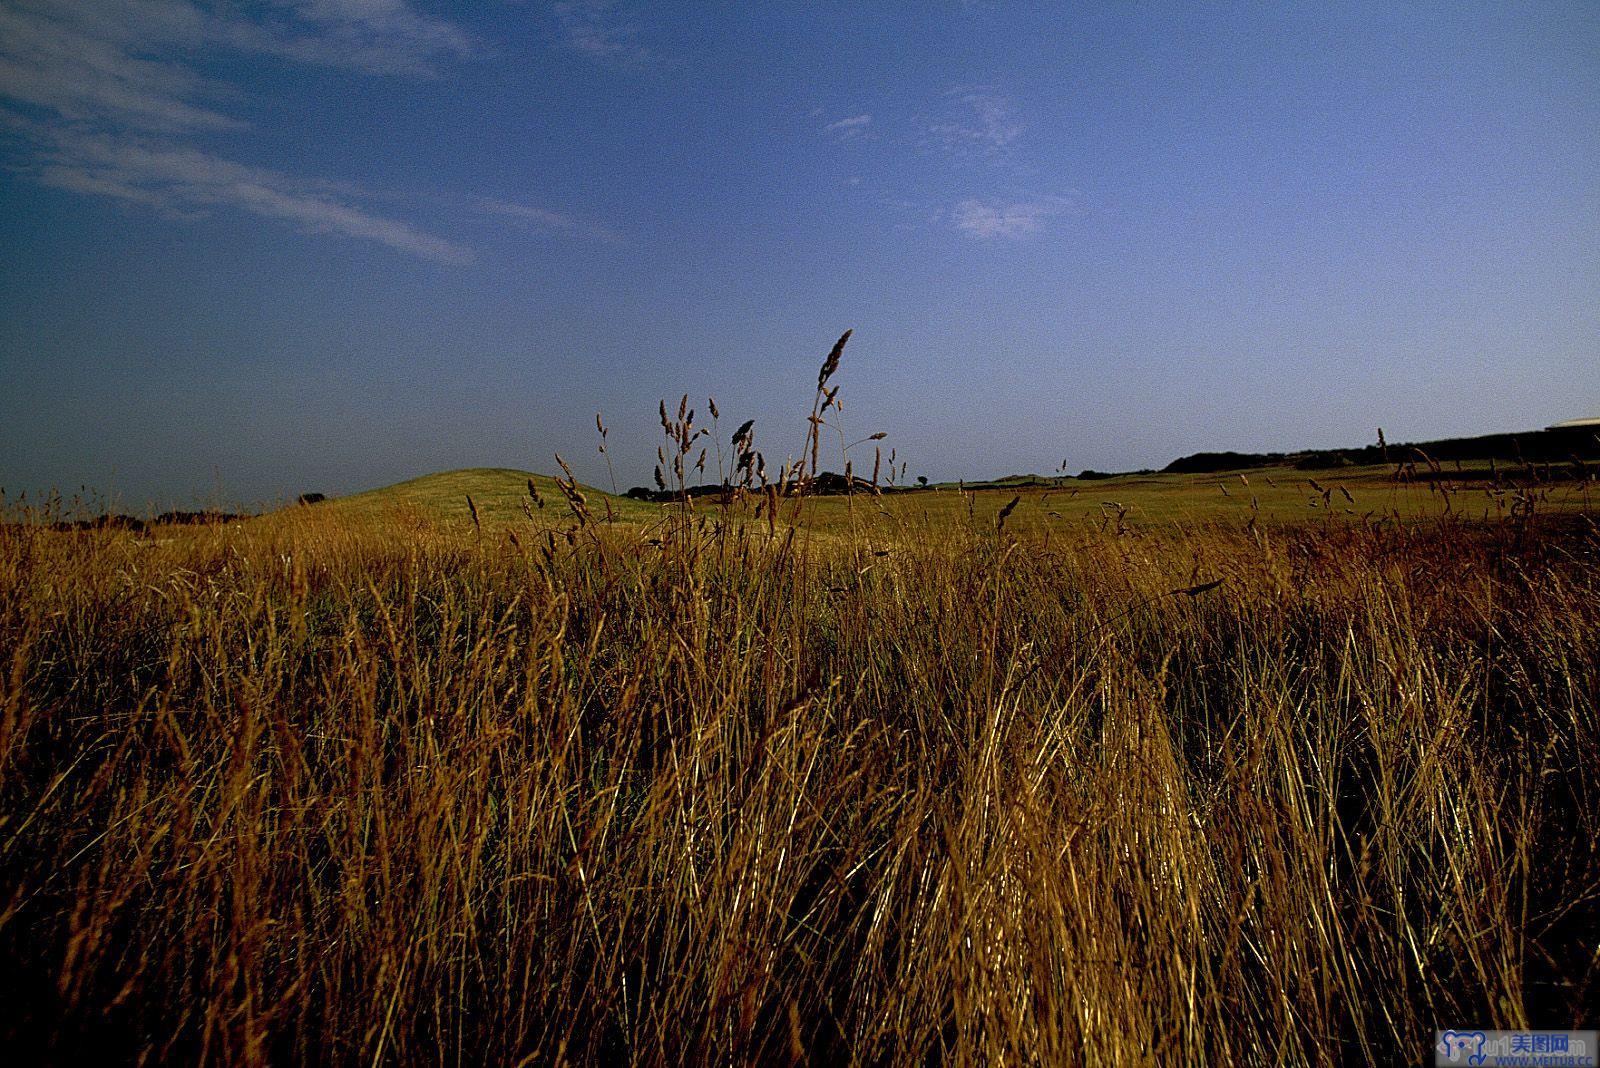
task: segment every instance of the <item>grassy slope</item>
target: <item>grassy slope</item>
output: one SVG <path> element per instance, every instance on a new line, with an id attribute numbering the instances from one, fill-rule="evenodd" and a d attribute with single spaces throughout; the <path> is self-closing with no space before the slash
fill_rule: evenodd
<path id="1" fill-rule="evenodd" d="M 805 526 L 826 532 L 854 528 L 887 535 L 942 527 L 965 518 L 987 528 L 1014 494 L 1021 499 L 1007 522 L 1017 530 L 1066 529 L 1116 524 L 1119 508 L 1126 524 L 1220 523 L 1246 525 L 1254 514 L 1258 522 L 1345 522 L 1398 517 L 1406 521 L 1445 513 L 1445 496 L 1425 483 L 1395 483 L 1389 467 L 1349 467 L 1318 472 L 1282 467 L 1228 473 L 1127 475 L 1095 480 L 1064 479 L 1058 487 L 985 485 L 966 495 L 952 485 L 884 496 L 824 497 L 805 502 Z M 546 504 L 534 513 L 541 520 L 560 525 L 572 516 L 552 478 L 515 469 L 473 468 L 438 473 L 330 501 L 320 507 L 353 517 L 378 519 L 409 514 L 450 525 L 471 523 L 466 501 L 470 494 L 485 525 L 498 526 L 523 522 L 528 478 L 533 478 Z M 1486 482 L 1467 482 L 1451 495 L 1450 509 L 1465 518 L 1502 519 L 1512 506 L 1511 494 L 1494 492 Z M 608 500 L 615 519 L 635 524 L 656 521 L 671 507 L 635 501 L 584 486 L 592 515 L 604 520 Z M 1539 511 L 1593 512 L 1600 497 L 1584 483 L 1560 483 L 1551 487 L 1537 503 Z M 716 504 L 701 498 L 697 510 L 715 510 Z M 1330 493 L 1326 499 L 1311 483 Z"/>
<path id="2" fill-rule="evenodd" d="M 526 483 L 532 478 L 545 504 L 541 512 L 556 521 L 570 517 L 570 511 L 553 478 L 516 469 L 496 468 L 469 468 L 426 475 L 400 483 L 328 501 L 322 507 L 356 517 L 379 517 L 410 512 L 444 523 L 471 523 L 466 497 L 471 496 L 483 523 L 502 524 L 523 518 L 523 502 L 531 503 Z M 588 486 L 581 487 L 595 517 L 604 519 L 608 500 L 616 517 L 628 520 L 648 520 L 659 512 L 655 506 L 612 495 Z"/>
<path id="3" fill-rule="evenodd" d="M 974 522 L 991 527 L 998 512 L 1015 496 L 1021 498 L 1007 522 L 1015 529 L 1044 530 L 1114 523 L 1118 509 L 1125 508 L 1125 522 L 1131 525 L 1212 522 L 1243 526 L 1255 515 L 1259 522 L 1355 522 L 1382 517 L 1410 520 L 1442 515 L 1446 506 L 1444 494 L 1424 483 L 1395 483 L 1389 467 L 1349 467 L 1325 471 L 1306 471 L 1282 467 L 1206 475 L 1166 474 L 1132 475 L 1086 481 L 1066 478 L 1058 488 L 987 486 L 964 495 L 956 487 L 942 487 L 879 498 L 822 498 L 806 503 L 810 524 L 826 528 L 855 524 L 871 529 L 891 527 L 941 527 L 970 513 Z M 1508 514 L 1513 500 L 1509 493 L 1493 494 L 1485 483 L 1467 483 L 1451 494 L 1449 505 L 1455 514 L 1469 518 L 1500 518 Z M 1538 511 L 1593 512 L 1600 499 L 1593 487 L 1580 483 L 1554 484 L 1536 504 Z M 1312 487 L 1312 480 L 1330 494 L 1327 498 Z"/>

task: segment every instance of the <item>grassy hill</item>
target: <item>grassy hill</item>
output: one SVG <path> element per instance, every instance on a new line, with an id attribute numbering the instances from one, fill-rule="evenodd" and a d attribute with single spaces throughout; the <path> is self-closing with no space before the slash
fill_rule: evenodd
<path id="1" fill-rule="evenodd" d="M 817 496 L 805 503 L 803 525 L 817 531 L 871 531 L 880 536 L 955 523 L 992 526 L 1001 510 L 1016 498 L 1007 518 L 1013 529 L 1058 530 L 1066 527 L 1207 522 L 1337 522 L 1379 519 L 1411 520 L 1440 515 L 1489 520 L 1530 511 L 1593 513 L 1596 502 L 1595 460 L 1600 459 L 1600 438 L 1591 426 L 1412 443 L 1290 453 L 1200 453 L 1175 460 L 1163 470 L 1110 474 L 1086 472 L 1073 479 L 1022 475 L 961 484 L 944 483 L 877 496 L 868 493 Z M 473 468 L 442 472 L 326 502 L 316 507 L 352 517 L 419 517 L 438 522 L 471 524 L 470 496 L 482 525 L 521 523 L 530 504 L 537 519 L 563 524 L 571 514 L 554 478 L 507 468 Z M 583 486 L 592 516 L 631 522 L 653 522 L 676 505 L 628 498 Z M 719 504 L 703 497 L 696 510 L 717 510 Z M 752 517 L 755 503 L 748 499 L 737 511 Z M 530 480 L 544 503 L 540 509 L 528 491 Z"/>
<path id="2" fill-rule="evenodd" d="M 885 534 L 965 521 L 988 527 L 1013 496 L 1021 498 L 1008 520 L 1014 529 L 1040 530 L 1084 526 L 1230 521 L 1327 522 L 1383 517 L 1413 519 L 1446 513 L 1446 492 L 1425 482 L 1396 482 L 1392 467 L 1368 466 L 1314 470 L 1282 466 L 1237 471 L 1197 473 L 1140 473 L 1089 479 L 997 481 L 967 485 L 966 492 L 946 484 L 891 494 L 818 497 L 805 502 L 803 524 L 815 530 L 872 529 Z M 315 507 L 355 518 L 401 518 L 412 515 L 447 524 L 470 524 L 469 495 L 485 527 L 525 522 L 524 505 L 533 506 L 535 516 L 556 524 L 570 520 L 570 509 L 552 478 L 516 469 L 472 468 L 437 473 L 322 503 Z M 1450 511 L 1467 518 L 1494 519 L 1510 513 L 1516 492 L 1463 471 L 1464 478 L 1446 482 Z M 651 522 L 675 506 L 643 502 L 582 486 L 591 514 L 604 520 L 609 502 L 612 517 L 623 522 Z M 1565 482 L 1539 488 L 1538 511 L 1592 511 L 1597 500 L 1591 482 Z M 527 488 L 531 478 L 545 506 L 534 506 Z M 703 499 L 696 508 L 711 511 L 716 505 Z"/>
<path id="3" fill-rule="evenodd" d="M 568 506 L 553 478 L 522 470 L 502 468 L 468 468 L 430 474 L 396 484 L 322 502 L 316 507 L 357 517 L 376 517 L 413 514 L 437 521 L 470 523 L 469 495 L 484 524 L 503 524 L 523 517 L 525 504 L 557 521 L 571 516 Z M 587 486 L 579 486 L 596 518 L 605 518 L 608 502 L 615 517 L 622 519 L 648 519 L 659 514 L 657 506 L 634 501 Z M 531 479 L 543 503 L 542 510 L 533 502 L 527 485 Z"/>

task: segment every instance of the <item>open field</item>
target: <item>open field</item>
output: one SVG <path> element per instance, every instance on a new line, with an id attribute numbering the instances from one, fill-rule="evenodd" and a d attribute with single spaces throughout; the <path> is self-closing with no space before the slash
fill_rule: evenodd
<path id="1" fill-rule="evenodd" d="M 1179 526 L 1199 523 L 1247 526 L 1250 522 L 1335 525 L 1430 521 L 1443 517 L 1487 521 L 1511 518 L 1526 509 L 1542 514 L 1592 514 L 1600 505 L 1600 489 L 1592 479 L 1527 483 L 1489 480 L 1485 464 L 1445 469 L 1441 481 L 1398 480 L 1391 465 L 1301 471 L 1289 466 L 1207 474 L 1133 474 L 1088 480 L 1067 478 L 1010 485 L 1003 483 L 948 484 L 914 490 L 809 499 L 798 520 L 806 529 L 835 532 L 849 530 L 889 537 L 959 525 L 987 529 L 1014 495 L 1020 498 L 1007 522 L 1014 528 L 1040 533 L 1135 526 Z M 317 507 L 364 520 L 427 521 L 465 527 L 473 521 L 466 500 L 472 498 L 482 524 L 494 528 L 527 523 L 558 526 L 572 518 L 552 478 L 512 469 L 468 469 L 437 474 L 327 502 Z M 604 519 L 608 506 L 616 521 L 649 526 L 678 511 L 675 505 L 651 504 L 583 487 L 595 516 Z M 760 497 L 749 493 L 727 514 L 750 519 Z M 699 514 L 722 515 L 715 497 L 699 497 L 693 504 Z M 536 506 L 526 487 L 532 477 L 543 503 Z"/>
<path id="2" fill-rule="evenodd" d="M 373 490 L 330 500 L 316 506 L 359 521 L 386 521 L 403 523 L 414 521 L 471 523 L 470 497 L 482 523 L 499 526 L 543 516 L 554 522 L 572 518 L 555 478 L 526 471 L 500 468 L 472 468 L 434 474 Z M 581 490 L 595 501 L 597 518 L 606 519 L 608 506 L 614 520 L 650 521 L 658 514 L 655 507 L 585 486 Z M 539 496 L 535 499 L 529 492 L 530 480 Z"/>
<path id="3" fill-rule="evenodd" d="M 352 1068 L 1278 1068 L 1516 1063 L 1597 1068 L 1600 1011 L 1600 0 L 1491 3 L 654 2 L 643 0 L 0 0 L 0 1068 L 348 1066 Z"/>
<path id="4" fill-rule="evenodd" d="M 365 1063 L 1394 1063 L 1420 1060 L 1437 1025 L 1572 1025 L 1597 1002 L 1600 917 L 1600 537 L 1572 503 L 1486 524 L 1434 503 L 1402 524 L 1309 508 L 1304 472 L 1280 501 L 1303 514 L 1249 521 L 1225 479 L 1099 483 L 1066 500 L 1034 490 L 998 525 L 1007 492 L 947 493 L 807 501 L 800 525 L 637 504 L 625 522 L 576 523 L 558 499 L 531 513 L 484 488 L 521 474 L 478 472 L 400 507 L 360 498 L 157 536 L 12 526 L 0 533 L 0 928 L 7 1048 L 63 1062 L 109 1049 L 116 1059 Z M 1098 501 L 1121 498 L 1129 521 L 1103 522 Z M 447 503 L 474 492 L 479 526 Z M 1344 472 L 1358 506 L 1377 490 Z"/>
<path id="5" fill-rule="evenodd" d="M 1090 480 L 1062 479 L 1055 485 L 981 486 L 964 495 L 960 487 L 944 487 L 876 498 L 821 498 L 808 506 L 808 521 L 824 527 L 875 515 L 878 528 L 886 522 L 936 528 L 952 522 L 992 526 L 995 516 L 1014 496 L 1021 497 L 1007 523 L 1033 532 L 1137 525 L 1151 527 L 1215 523 L 1245 527 L 1249 522 L 1328 525 L 1427 521 L 1448 514 L 1470 519 L 1493 520 L 1510 517 L 1524 498 L 1537 512 L 1592 513 L 1600 504 L 1600 492 L 1593 481 L 1562 482 L 1522 489 L 1480 481 L 1398 482 L 1391 467 L 1361 467 L 1308 471 L 1284 467 L 1205 475 L 1137 474 Z"/>

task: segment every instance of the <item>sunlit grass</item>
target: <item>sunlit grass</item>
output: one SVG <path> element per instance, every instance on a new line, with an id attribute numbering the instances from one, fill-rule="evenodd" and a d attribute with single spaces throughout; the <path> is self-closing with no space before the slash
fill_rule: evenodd
<path id="1" fill-rule="evenodd" d="M 1572 525 L 1293 528 L 1035 532 L 950 522 L 894 541 L 805 536 L 694 516 L 559 535 L 356 520 L 308 507 L 268 524 L 182 530 L 165 539 L 10 527 L 0 541 L 0 637 L 4 638 L 0 946 L 9 965 L 8 1036 L 65 1059 L 105 1042 L 125 1056 L 219 1060 L 916 1061 L 1285 1062 L 1414 1059 L 1434 1025 L 1576 1021 L 1593 998 L 1600 824 L 1594 789 L 1600 662 L 1594 535 Z"/>
<path id="2" fill-rule="evenodd" d="M 1438 1026 L 1572 1026 L 1595 1004 L 1600 953 L 1600 537 L 1587 513 L 1586 486 L 1430 486 L 1366 470 L 1125 479 L 1037 488 L 809 498 L 817 452 L 769 477 L 748 435 L 735 435 L 741 494 L 665 505 L 614 501 L 584 487 L 497 469 L 457 472 L 371 494 L 218 525 L 62 532 L 31 522 L 0 526 L 0 1028 L 12 1057 L 237 1063 L 953 1063 L 1256 1064 L 1417 1062 Z M 703 439 L 684 400 L 675 419 L 663 403 L 663 482 L 684 486 Z M 842 338 L 822 370 L 811 426 L 825 426 Z"/>

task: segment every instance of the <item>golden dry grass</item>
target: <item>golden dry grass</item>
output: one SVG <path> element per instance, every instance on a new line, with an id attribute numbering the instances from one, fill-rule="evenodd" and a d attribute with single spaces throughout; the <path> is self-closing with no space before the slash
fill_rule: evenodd
<path id="1" fill-rule="evenodd" d="M 803 458 L 771 478 L 744 425 L 727 467 L 753 491 L 728 509 L 645 506 L 606 522 L 603 497 L 568 480 L 533 487 L 562 504 L 524 510 L 509 491 L 452 511 L 458 485 L 209 527 L 59 532 L 28 523 L 0 526 L 0 1031 L 9 1056 L 51 1062 L 642 1064 L 1317 1064 L 1418 1062 L 1438 1026 L 1568 1027 L 1587 1019 L 1600 991 L 1600 535 L 1578 501 L 1534 495 L 1485 523 L 1436 490 L 1433 512 L 1361 516 L 1325 507 L 1292 523 L 1267 511 L 1053 516 L 1042 491 L 810 500 L 777 492 L 817 477 L 818 435 L 836 410 L 837 346 L 823 368 Z M 686 398 L 663 424 L 660 481 L 685 485 L 704 447 Z"/>
<path id="2" fill-rule="evenodd" d="M 684 515 L 660 525 L 520 536 L 372 522 L 304 508 L 267 523 L 182 530 L 167 539 L 9 527 L 0 539 L 0 858 L 7 1045 L 63 1062 L 101 1048 L 122 1059 L 278 1062 L 1322 1063 L 1419 1059 L 1435 1025 L 1569 1025 L 1594 1004 L 1600 825 L 1593 773 L 1600 750 L 1600 605 L 1593 529 L 1573 523 L 1185 530 L 1041 534 L 944 525 L 941 536 L 872 544 Z"/>

